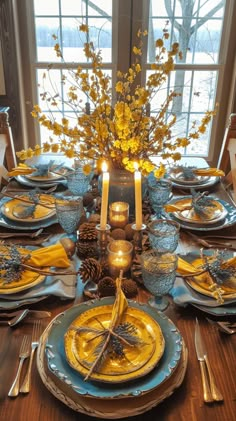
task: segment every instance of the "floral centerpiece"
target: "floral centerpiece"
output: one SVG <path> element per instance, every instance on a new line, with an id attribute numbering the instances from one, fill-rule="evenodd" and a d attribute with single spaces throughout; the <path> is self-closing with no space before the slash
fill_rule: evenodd
<path id="1" fill-rule="evenodd" d="M 207 111 L 198 127 L 194 122 L 188 137 L 172 137 L 172 128 L 176 122 L 176 116 L 169 112 L 171 103 L 178 94 L 174 90 L 169 93 L 164 102 L 161 109 L 155 114 L 150 113 L 150 105 L 154 97 L 160 92 L 174 68 L 174 60 L 177 55 L 181 56 L 178 43 L 174 43 L 168 51 L 164 43 L 169 37 L 168 29 L 164 28 L 162 37 L 156 41 L 156 61 L 151 65 L 152 73 L 148 76 L 145 86 L 138 85 L 136 80 L 140 77 L 141 67 L 140 60 L 142 53 L 143 37 L 147 36 L 147 31 L 138 31 L 138 45 L 132 48 L 136 58 L 127 73 L 117 72 L 117 79 L 115 87 L 116 99 L 112 98 L 111 78 L 104 70 L 100 51 L 96 51 L 92 42 L 84 42 L 84 53 L 87 59 L 91 64 L 91 72 L 79 66 L 75 69 L 68 70 L 68 74 L 63 76 L 62 83 L 68 86 L 67 95 L 62 99 L 58 92 L 51 94 L 44 88 L 41 97 L 47 105 L 49 112 L 46 116 L 36 104 L 31 114 L 45 127 L 55 136 L 50 138 L 41 146 L 37 145 L 34 149 L 18 152 L 18 157 L 23 160 L 44 152 L 62 153 L 68 157 L 74 157 L 85 161 L 92 159 L 96 161 L 98 169 L 102 160 L 109 162 L 112 167 L 126 169 L 132 172 L 137 168 L 145 175 L 153 171 L 156 177 L 162 177 L 165 171 L 165 164 L 168 159 L 178 161 L 181 157 L 180 149 L 190 144 L 191 140 L 198 138 L 205 130 L 215 111 Z M 58 119 L 58 111 L 62 102 L 69 109 L 74 111 L 75 118 L 74 122 L 65 117 Z M 79 29 L 89 38 L 89 30 L 87 26 L 82 24 Z M 60 46 L 57 42 L 54 47 L 57 55 L 63 59 Z M 153 162 L 154 157 L 160 157 L 158 168 Z M 44 77 L 50 79 L 51 65 L 48 70 Z M 167 110 L 169 115 L 167 120 Z"/>

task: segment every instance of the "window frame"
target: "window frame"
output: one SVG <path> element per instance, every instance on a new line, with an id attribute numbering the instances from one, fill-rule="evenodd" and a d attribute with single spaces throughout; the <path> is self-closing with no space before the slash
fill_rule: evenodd
<path id="1" fill-rule="evenodd" d="M 236 62 L 235 58 L 236 48 L 236 41 L 233 35 L 233 24 L 236 18 L 236 2 L 233 0 L 226 0 L 225 15 L 222 31 L 221 49 L 218 65 L 198 65 L 199 70 L 218 68 L 219 72 L 217 89 L 215 97 L 215 101 L 219 103 L 219 107 L 217 115 L 212 124 L 209 155 L 205 157 L 210 163 L 215 165 L 219 155 L 225 129 L 230 113 L 234 112 L 235 106 L 236 77 L 235 72 Z M 23 86 L 23 93 L 24 99 L 20 102 L 24 105 L 22 111 L 25 116 L 25 140 L 24 145 L 34 146 L 38 142 L 39 136 L 39 125 L 30 115 L 33 105 L 37 103 L 36 88 L 36 60 L 33 0 L 21 0 L 21 5 L 17 4 L 16 11 L 19 31 L 18 33 L 21 45 L 21 56 L 19 66 L 19 79 Z M 132 46 L 135 44 L 136 34 L 139 28 L 148 29 L 149 0 L 113 0 L 114 8 L 114 16 L 112 50 L 112 76 L 114 79 L 114 87 L 116 78 L 116 70 L 126 71 L 130 66 L 133 60 Z M 145 60 L 146 55 L 145 50 L 142 59 L 142 74 L 139 82 L 144 83 L 146 72 L 151 67 Z M 186 68 L 191 70 L 197 66 L 190 64 L 184 65 L 180 64 L 176 64 L 176 69 Z M 40 66 L 45 67 L 45 63 L 41 63 Z"/>

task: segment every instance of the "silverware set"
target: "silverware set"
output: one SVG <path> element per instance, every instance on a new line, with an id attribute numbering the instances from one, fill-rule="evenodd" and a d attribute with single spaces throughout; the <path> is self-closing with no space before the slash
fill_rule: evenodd
<path id="1" fill-rule="evenodd" d="M 8 393 L 8 397 L 17 397 L 21 393 L 30 393 L 31 379 L 32 365 L 35 352 L 39 344 L 40 337 L 42 332 L 42 326 L 40 320 L 36 320 L 33 325 L 32 336 L 31 341 L 29 335 L 25 335 L 22 341 L 19 353 L 19 365 L 17 371 L 16 376 Z M 21 386 L 20 387 L 21 372 L 23 364 L 26 359 L 30 358 L 27 370 L 25 377 Z"/>
<path id="2" fill-rule="evenodd" d="M 206 318 L 208 322 L 218 328 L 218 330 L 229 335 L 236 333 L 236 322 L 224 321 L 219 321 L 215 320 L 215 321 L 208 318 Z"/>
<path id="3" fill-rule="evenodd" d="M 202 381 L 203 392 L 204 402 L 209 403 L 216 401 L 223 401 L 223 397 L 216 384 L 212 370 L 210 364 L 207 351 L 201 334 L 198 320 L 196 317 L 195 334 L 195 346 L 197 357 L 199 361 Z"/>

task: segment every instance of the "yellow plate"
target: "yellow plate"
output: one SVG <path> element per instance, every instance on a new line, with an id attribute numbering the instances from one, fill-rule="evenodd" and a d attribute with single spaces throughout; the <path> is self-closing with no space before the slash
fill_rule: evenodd
<path id="1" fill-rule="evenodd" d="M 157 364 L 163 355 L 165 345 L 165 341 L 159 324 L 143 311 L 129 306 L 122 319 L 122 323 L 128 322 L 135 326 L 136 330 L 136 336 L 143 342 L 138 346 L 130 347 L 124 344 L 124 351 L 125 357 L 117 357 L 108 355 L 96 372 L 93 372 L 90 379 L 102 382 L 120 383 L 135 379 L 145 375 L 151 371 Z M 101 336 L 94 339 L 95 333 L 91 332 L 76 332 L 76 328 L 83 327 L 100 330 L 104 327 L 108 327 L 111 319 L 112 305 L 95 307 L 83 313 L 73 321 L 65 335 L 65 351 L 68 363 L 84 377 L 88 374 L 89 368 L 96 358 L 94 355 L 94 347 L 98 345 L 101 340 Z"/>
<path id="2" fill-rule="evenodd" d="M 227 211 L 221 203 L 217 201 L 213 200 L 212 199 L 212 204 L 214 204 L 214 208 L 212 207 L 206 207 L 205 210 L 204 216 L 201 217 L 200 215 L 196 214 L 194 210 L 193 209 L 173 212 L 173 215 L 180 220 L 192 223 L 203 224 L 212 224 L 217 222 L 225 218 L 227 214 Z M 192 200 L 192 198 L 184 198 L 173 203 L 177 206 L 191 206 Z"/>
<path id="3" fill-rule="evenodd" d="M 48 181 L 54 181 L 60 179 L 64 178 L 63 177 L 62 175 L 53 173 L 54 172 L 49 172 L 48 174 L 43 176 L 30 174 L 24 174 L 24 177 L 33 181 L 43 182 Z"/>
<path id="4" fill-rule="evenodd" d="M 31 202 L 30 196 L 26 195 L 20 195 L 15 198 L 4 203 L 1 208 L 2 213 L 8 218 L 15 221 L 22 222 L 33 222 L 43 220 L 51 217 L 56 214 L 55 207 L 55 203 L 54 205 L 55 200 L 52 196 L 41 194 L 39 197 L 41 203 L 46 205 L 50 207 L 50 208 L 42 206 L 39 204 L 37 204 L 33 215 L 28 216 L 25 218 L 17 217 L 15 213 L 24 211 L 25 207 L 29 206 L 29 207 L 33 205 L 33 203 L 28 203 L 21 200 L 21 198 Z"/>
<path id="5" fill-rule="evenodd" d="M 204 295 L 212 297 L 213 295 L 212 291 L 209 288 L 211 281 L 210 275 L 208 273 L 204 273 L 204 274 L 190 278 L 186 278 L 186 282 L 196 291 Z M 223 298 L 225 300 L 230 300 L 236 298 L 236 278 L 231 278 L 226 282 L 225 281 L 224 285 L 219 285 L 220 288 L 224 291 Z M 190 263 L 197 268 L 201 269 L 202 267 L 202 261 L 201 259 L 197 259 Z"/>

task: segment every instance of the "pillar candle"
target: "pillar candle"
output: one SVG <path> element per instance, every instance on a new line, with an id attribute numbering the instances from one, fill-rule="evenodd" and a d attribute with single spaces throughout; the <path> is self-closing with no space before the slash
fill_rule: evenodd
<path id="1" fill-rule="evenodd" d="M 142 195 L 141 176 L 141 172 L 139 171 L 135 171 L 134 175 L 135 181 L 135 219 L 136 229 L 139 230 L 142 228 Z"/>
<path id="2" fill-rule="evenodd" d="M 100 225 L 100 229 L 104 230 L 106 229 L 107 219 L 108 200 L 109 186 L 109 174 L 107 171 L 107 166 L 105 162 L 102 166 L 103 175 L 102 180 L 102 193 L 101 206 Z"/>

